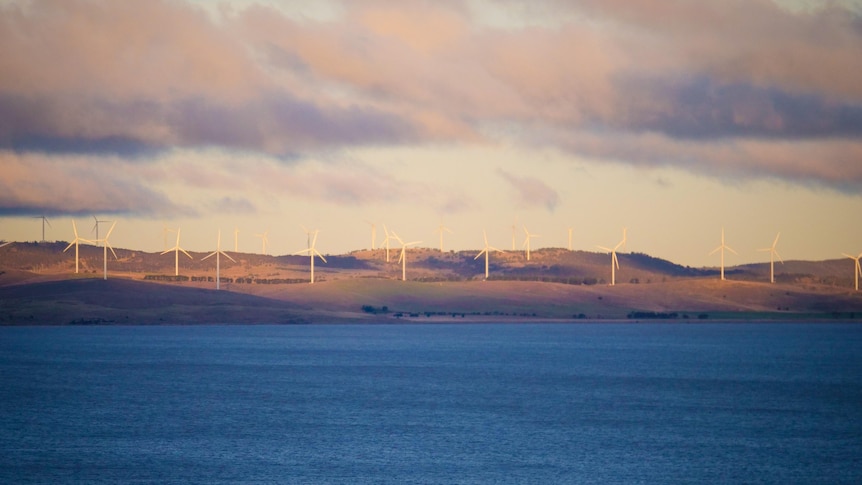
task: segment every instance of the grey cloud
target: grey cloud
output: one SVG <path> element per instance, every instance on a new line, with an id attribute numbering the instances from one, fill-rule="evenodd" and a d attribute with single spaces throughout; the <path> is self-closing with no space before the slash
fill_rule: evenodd
<path id="1" fill-rule="evenodd" d="M 559 202 L 559 195 L 556 190 L 552 188 L 542 181 L 536 178 L 527 176 L 518 176 L 511 174 L 504 170 L 498 168 L 497 172 L 499 176 L 505 180 L 516 193 L 520 202 L 525 205 L 530 206 L 541 206 L 547 209 L 548 211 L 553 212 Z"/>

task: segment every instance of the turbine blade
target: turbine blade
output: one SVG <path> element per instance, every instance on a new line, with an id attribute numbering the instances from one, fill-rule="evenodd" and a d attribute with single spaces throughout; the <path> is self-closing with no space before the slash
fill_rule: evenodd
<path id="1" fill-rule="evenodd" d="M 236 263 L 236 261 L 226 253 L 220 251 L 220 253 L 233 262 Z"/>
<path id="2" fill-rule="evenodd" d="M 723 246 L 719 246 L 713 250 L 709 253 L 707 254 L 710 255 L 714 254 L 718 251 L 721 250 Z"/>
<path id="3" fill-rule="evenodd" d="M 77 231 L 76 225 L 74 219 L 72 222 L 73 226 L 73 229 L 75 236 L 76 241 L 79 237 Z"/>
<path id="4" fill-rule="evenodd" d="M 292 255 L 299 255 L 310 252 L 312 249 L 313 248 L 309 248 L 302 250 L 292 253 Z"/>
<path id="5" fill-rule="evenodd" d="M 612 252 L 612 263 L 615 264 L 617 269 L 619 269 L 620 268 L 618 258 L 616 252 Z"/>
<path id="6" fill-rule="evenodd" d="M 777 234 L 772 246 L 773 250 L 775 248 L 778 242 L 780 236 L 780 232 Z"/>
<path id="7" fill-rule="evenodd" d="M 609 253 L 614 251 L 613 249 L 602 246 L 598 246 L 598 244 L 596 247 L 604 251 L 609 252 Z"/>
<path id="8" fill-rule="evenodd" d="M 69 244 L 63 251 L 64 252 L 65 252 L 73 246 L 78 239 L 76 237 L 76 240 L 70 243 Z"/>
<path id="9" fill-rule="evenodd" d="M 107 240 L 110 235 L 115 227 L 116 223 L 116 222 L 117 221 L 113 222 L 105 237 L 106 244 L 107 244 Z"/>
<path id="10" fill-rule="evenodd" d="M 480 257 L 489 250 L 488 249 L 487 247 L 484 249 L 474 257 L 474 260 L 478 259 Z"/>
<path id="11" fill-rule="evenodd" d="M 725 246 L 725 250 L 726 249 L 732 253 L 738 255 L 738 253 L 730 247 L 729 246 Z"/>
<path id="12" fill-rule="evenodd" d="M 783 265 L 784 263 L 781 257 L 777 251 L 773 250 L 773 252 L 775 255 L 779 260 Z"/>
<path id="13" fill-rule="evenodd" d="M 110 245 L 107 240 L 104 241 L 106 245 L 111 251 L 114 256 L 115 260 L 118 260 L 118 258 L 114 250 Z"/>
<path id="14" fill-rule="evenodd" d="M 217 252 L 212 252 L 201 259 L 201 261 L 205 260 L 215 255 L 216 255 Z"/>
<path id="15" fill-rule="evenodd" d="M 170 249 L 169 249 L 160 253 L 160 255 L 164 255 L 170 252 L 172 252 L 176 251 L 177 248 L 175 247 Z"/>
<path id="16" fill-rule="evenodd" d="M 181 248 L 179 248 L 179 251 L 183 252 L 186 255 L 191 259 L 193 260 L 193 258 L 185 249 Z"/>

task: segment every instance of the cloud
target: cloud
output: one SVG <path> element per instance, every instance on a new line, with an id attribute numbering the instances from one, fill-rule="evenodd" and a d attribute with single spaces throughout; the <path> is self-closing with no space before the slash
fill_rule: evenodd
<path id="1" fill-rule="evenodd" d="M 81 156 L 50 157 L 39 154 L 20 154 L 0 150 L 0 213 L 7 215 L 89 215 L 93 213 L 108 214 L 131 214 L 154 216 L 162 214 L 185 215 L 195 215 L 196 211 L 185 205 L 174 202 L 162 192 L 142 183 L 139 172 L 121 160 L 113 158 L 96 165 L 92 164 L 90 158 Z"/>
<path id="2" fill-rule="evenodd" d="M 556 190 L 552 188 L 537 178 L 526 176 L 521 177 L 509 173 L 502 169 L 497 170 L 498 175 L 506 181 L 514 190 L 521 203 L 529 207 L 540 206 L 545 208 L 552 213 L 559 203 L 559 195 Z"/>
<path id="3" fill-rule="evenodd" d="M 210 11 L 191 2 L 160 0 L 67 0 L 38 2 L 4 2 L 0 10 L 0 149 L 61 155 L 92 154 L 153 160 L 175 149 L 224 149 L 297 160 L 360 146 L 383 147 L 513 143 L 550 146 L 576 155 L 636 165 L 670 163 L 710 176 L 770 177 L 850 191 L 862 184 L 857 154 L 862 133 L 862 23 L 859 12 L 833 1 L 807 9 L 788 9 L 771 0 L 650 2 L 643 0 L 448 1 L 346 2 L 332 15 L 310 19 L 250 1 Z M 345 179 L 329 199 L 343 201 L 375 200 L 368 192 Z M 530 12 L 530 21 L 519 22 L 499 12 Z M 503 135 L 488 128 L 501 124 L 514 127 Z M 803 163 L 799 154 L 814 157 L 815 162 Z"/>

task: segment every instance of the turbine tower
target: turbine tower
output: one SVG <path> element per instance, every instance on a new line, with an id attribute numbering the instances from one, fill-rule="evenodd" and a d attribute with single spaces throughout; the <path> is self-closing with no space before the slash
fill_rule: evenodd
<path id="1" fill-rule="evenodd" d="M 102 223 L 112 222 L 114 221 L 104 220 L 100 220 L 94 215 L 93 217 L 95 222 L 94 226 L 91 232 L 95 232 L 96 236 L 95 242 L 99 243 L 102 241 L 99 237 L 99 225 Z M 101 244 L 96 244 L 99 245 Z"/>
<path id="2" fill-rule="evenodd" d="M 626 229 L 624 226 L 623 231 L 623 238 L 613 249 L 602 246 L 597 246 L 598 248 L 611 254 L 611 274 L 612 278 L 611 282 L 611 286 L 615 286 L 615 273 L 616 269 L 619 269 L 619 264 L 617 254 L 617 250 L 625 246 L 626 242 Z"/>
<path id="3" fill-rule="evenodd" d="M 216 256 L 217 268 L 216 285 L 216 289 L 219 290 L 220 288 L 220 255 L 223 255 L 233 262 L 237 262 L 227 254 L 220 250 L 220 228 L 218 232 L 217 242 L 217 246 L 216 250 L 203 258 L 202 257 L 202 261 L 214 255 Z"/>
<path id="4" fill-rule="evenodd" d="M 110 245 L 108 239 L 112 232 L 116 224 L 116 221 L 114 221 L 103 239 L 100 239 L 92 242 L 102 243 L 104 254 L 103 262 L 104 280 L 107 280 L 107 250 L 110 249 L 116 261 L 118 259 L 116 253 Z"/>
<path id="5" fill-rule="evenodd" d="M 398 262 L 402 264 L 402 281 L 406 281 L 406 261 L 407 259 L 406 254 L 406 250 L 408 246 L 415 245 L 421 243 L 420 241 L 405 242 L 393 232 L 393 237 L 395 237 L 402 245 L 400 256 Z"/>
<path id="6" fill-rule="evenodd" d="M 532 238 L 537 237 L 542 237 L 536 234 L 531 234 L 527 229 L 525 225 L 523 228 L 525 234 L 525 238 L 524 242 L 521 246 L 526 248 L 526 260 L 530 262 L 531 256 L 531 244 L 530 242 Z"/>
<path id="7" fill-rule="evenodd" d="M 262 254 L 266 256 L 266 249 L 268 242 L 268 230 L 260 234 L 255 234 L 255 237 L 260 237 L 262 241 Z"/>
<path id="8" fill-rule="evenodd" d="M 568 250 L 570 251 L 574 250 L 572 248 L 572 239 L 573 227 L 569 227 L 568 230 Z"/>
<path id="9" fill-rule="evenodd" d="M 762 252 L 769 251 L 770 253 L 770 282 L 774 284 L 774 260 L 777 255 L 780 262 L 784 264 L 781 258 L 776 249 L 777 243 L 780 236 L 780 231 L 776 236 L 773 243 L 771 247 L 767 248 L 764 248 L 757 250 Z"/>
<path id="10" fill-rule="evenodd" d="M 64 253 L 74 245 L 75 247 L 75 273 L 78 274 L 79 272 L 79 242 L 85 242 L 92 243 L 93 241 L 88 240 L 80 238 L 77 232 L 76 224 L 74 220 L 72 221 L 75 238 L 63 251 Z"/>
<path id="11" fill-rule="evenodd" d="M 376 224 L 370 221 L 366 220 L 364 221 L 371 226 L 371 250 L 375 250 L 376 248 Z"/>
<path id="12" fill-rule="evenodd" d="M 177 235 L 176 239 L 176 243 L 174 247 L 166 250 L 160 254 L 162 255 L 166 254 L 170 252 L 175 252 L 175 276 L 178 276 L 178 256 L 180 252 L 184 253 L 188 257 L 193 260 L 193 258 L 185 249 L 181 248 L 179 244 L 180 240 L 180 234 L 181 229 L 179 227 L 176 231 Z"/>
<path id="13" fill-rule="evenodd" d="M 46 216 L 42 215 L 44 216 L 33 217 L 36 219 L 41 219 L 42 221 L 42 235 L 41 242 L 46 242 L 45 239 L 45 224 L 46 224 L 50 227 L 52 227 L 49 221 Z"/>
<path id="14" fill-rule="evenodd" d="M 860 266 L 860 258 L 862 258 L 862 253 L 855 257 L 845 253 L 842 253 L 843 255 L 852 260 L 854 260 L 855 264 L 854 274 L 855 284 L 855 290 L 858 291 L 859 289 L 859 276 L 862 275 L 862 266 Z"/>
<path id="15" fill-rule="evenodd" d="M 390 262 L 390 244 L 391 236 L 385 224 L 383 224 L 384 231 L 385 233 L 385 237 L 382 243 L 385 247 L 385 259 L 387 263 Z"/>
<path id="16" fill-rule="evenodd" d="M 720 278 L 723 282 L 725 280 L 724 263 L 724 253 L 726 249 L 734 254 L 739 254 L 731 248 L 725 244 L 724 228 L 722 228 L 721 235 L 721 245 L 719 246 L 709 253 L 710 256 L 718 251 L 721 251 L 721 261 Z"/>
<path id="17" fill-rule="evenodd" d="M 174 232 L 178 232 L 176 230 L 169 228 L 164 222 L 163 224 L 162 232 L 163 238 L 163 249 L 164 251 L 168 251 L 167 242 L 167 237 L 168 233 Z"/>
<path id="18" fill-rule="evenodd" d="M 489 246 L 486 232 L 483 228 L 483 235 L 485 244 L 483 250 L 473 259 L 476 260 L 484 254 L 485 258 L 485 280 L 487 280 L 489 276 L 489 255 L 490 251 L 503 252 L 503 251 L 494 247 Z"/>
<path id="19" fill-rule="evenodd" d="M 444 240 L 444 232 L 454 233 L 453 232 L 450 228 L 449 228 L 443 225 L 442 221 L 435 232 L 439 232 L 440 244 L 440 252 L 443 253 L 444 251 L 443 238 Z"/>
<path id="20" fill-rule="evenodd" d="M 294 255 L 298 255 L 306 253 L 310 254 L 310 284 L 314 284 L 314 259 L 316 254 L 325 264 L 327 262 L 323 255 L 317 251 L 315 247 L 316 241 L 318 234 L 319 230 L 315 230 L 310 233 L 314 235 L 307 249 L 295 252 Z"/>
<path id="21" fill-rule="evenodd" d="M 235 227 L 234 234 L 235 243 L 235 247 L 234 252 L 238 252 L 238 235 L 239 231 L 238 228 Z"/>

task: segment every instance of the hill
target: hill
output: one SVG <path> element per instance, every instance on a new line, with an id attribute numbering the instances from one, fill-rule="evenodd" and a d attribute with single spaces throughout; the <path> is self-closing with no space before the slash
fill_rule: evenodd
<path id="1" fill-rule="evenodd" d="M 408 252 L 408 281 L 400 281 L 401 268 L 394 250 L 387 264 L 384 249 L 327 256 L 327 263 L 316 262 L 316 284 L 308 285 L 308 257 L 231 253 L 237 263 L 222 260 L 222 291 L 215 292 L 215 268 L 211 260 L 201 261 L 202 253 L 192 253 L 193 261 L 181 254 L 179 278 L 174 276 L 174 255 L 117 249 L 118 260 L 108 261 L 109 279 L 102 281 L 103 248 L 80 246 L 82 273 L 74 274 L 74 250 L 64 253 L 64 242 L 43 244 L 18 243 L 0 249 L 0 324 L 333 323 L 339 322 L 541 320 L 565 321 L 589 319 L 647 320 L 655 318 L 689 320 L 712 319 L 862 319 L 862 293 L 852 291 L 852 265 L 840 260 L 818 262 L 792 261 L 776 266 L 777 284 L 769 284 L 769 264 L 749 265 L 727 268 L 728 281 L 719 281 L 716 269 L 686 267 L 643 254 L 621 254 L 616 287 L 605 284 L 610 274 L 608 254 L 552 249 L 536 250 L 528 263 L 520 252 L 493 253 L 490 280 L 484 282 L 484 259 L 475 260 L 476 252 L 445 252 L 419 248 Z"/>

